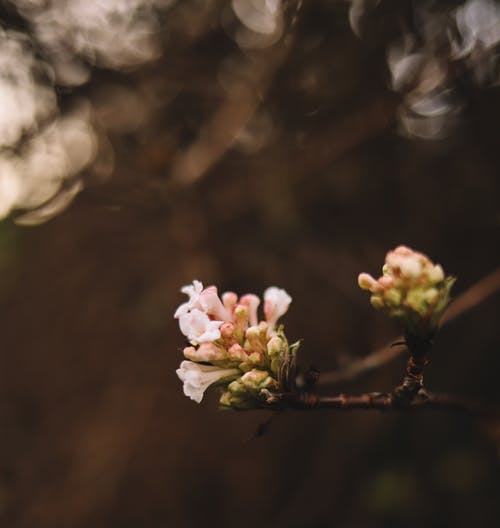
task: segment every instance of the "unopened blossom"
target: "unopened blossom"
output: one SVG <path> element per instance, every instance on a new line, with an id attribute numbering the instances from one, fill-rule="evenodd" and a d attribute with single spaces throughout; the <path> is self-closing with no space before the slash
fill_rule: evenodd
<path id="1" fill-rule="evenodd" d="M 240 303 L 247 306 L 250 324 L 253 325 L 257 325 L 258 322 L 257 313 L 258 306 L 260 305 L 260 300 L 258 296 L 253 294 L 246 294 L 240 298 Z"/>
<path id="2" fill-rule="evenodd" d="M 224 292 L 221 297 L 224 307 L 231 312 L 233 311 L 234 307 L 238 301 L 238 297 L 236 293 L 234 292 Z"/>
<path id="3" fill-rule="evenodd" d="M 229 384 L 226 391 L 221 397 L 220 402 L 222 406 L 243 409 L 251 408 L 255 406 L 255 399 L 258 398 L 263 390 L 277 389 L 277 381 L 272 377 L 268 371 L 259 369 L 253 369 L 230 383 Z"/>
<path id="4" fill-rule="evenodd" d="M 358 283 L 361 288 L 370 291 L 372 295 L 370 301 L 375 308 L 382 310 L 390 316 L 403 322 L 407 332 L 416 335 L 430 335 L 436 330 L 441 316 L 449 302 L 449 294 L 455 278 L 445 276 L 443 269 L 439 264 L 435 264 L 425 255 L 404 246 L 399 246 L 386 254 L 385 264 L 382 269 L 383 274 L 378 280 L 366 273 L 361 273 L 358 278 Z"/>
<path id="5" fill-rule="evenodd" d="M 278 319 L 284 315 L 287 312 L 292 299 L 285 290 L 275 287 L 269 287 L 264 293 L 264 312 L 271 331 L 273 329 Z"/>
<path id="6" fill-rule="evenodd" d="M 214 366 L 203 365 L 192 361 L 183 361 L 176 372 L 178 376 L 183 383 L 184 394 L 199 404 L 203 397 L 205 390 L 210 386 L 216 383 L 233 378 L 239 374 L 239 370 L 235 368 L 224 369 Z"/>
<path id="7" fill-rule="evenodd" d="M 223 347 L 217 345 L 213 342 L 205 342 L 198 347 L 192 346 L 184 348 L 183 353 L 186 358 L 192 361 L 210 363 L 216 363 L 221 367 L 220 363 L 225 361 L 227 358 L 227 354 Z"/>

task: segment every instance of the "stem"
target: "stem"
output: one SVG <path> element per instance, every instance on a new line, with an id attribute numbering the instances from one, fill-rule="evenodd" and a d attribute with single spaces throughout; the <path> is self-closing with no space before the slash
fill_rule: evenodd
<path id="1" fill-rule="evenodd" d="M 406 333 L 405 340 L 410 356 L 407 362 L 406 371 L 402 384 L 394 389 L 394 397 L 399 400 L 410 400 L 418 393 L 425 393 L 423 378 L 424 369 L 428 362 L 427 355 L 432 345 L 432 336 L 425 337 L 417 336 L 412 334 Z"/>
<path id="2" fill-rule="evenodd" d="M 452 395 L 427 393 L 414 395 L 412 399 L 400 400 L 392 394 L 384 393 L 370 393 L 358 395 L 350 395 L 342 394 L 335 396 L 321 396 L 309 393 L 300 393 L 296 394 L 284 394 L 278 395 L 278 403 L 265 405 L 264 409 L 273 410 L 288 408 L 299 410 L 318 410 L 322 409 L 357 410 L 404 411 L 430 409 L 462 412 L 469 414 L 483 416 L 498 416 L 498 410 L 485 407 L 476 402 L 472 402 Z"/>

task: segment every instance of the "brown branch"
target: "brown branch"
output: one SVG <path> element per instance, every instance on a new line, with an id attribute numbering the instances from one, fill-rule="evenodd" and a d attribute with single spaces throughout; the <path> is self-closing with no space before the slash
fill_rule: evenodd
<path id="1" fill-rule="evenodd" d="M 423 395 L 418 394 L 408 401 L 401 400 L 392 394 L 386 393 L 370 393 L 358 395 L 350 395 L 342 394 L 335 396 L 323 396 L 307 393 L 301 393 L 290 395 L 282 395 L 276 403 L 264 407 L 270 410 L 288 408 L 300 410 L 325 409 L 350 410 L 408 411 L 429 409 L 460 412 L 474 415 L 487 417 L 498 416 L 498 409 L 489 408 L 476 402 L 469 401 L 452 395 L 427 393 Z"/>
<path id="2" fill-rule="evenodd" d="M 389 344 L 377 349 L 372 353 L 360 359 L 354 361 L 342 368 L 333 371 L 322 373 L 318 383 L 322 385 L 327 385 L 350 381 L 365 373 L 375 370 L 395 359 L 401 356 L 407 349 L 402 336 L 395 339 L 397 345 Z M 483 278 L 466 290 L 453 301 L 443 316 L 440 323 L 441 327 L 456 319 L 474 308 L 499 291 L 500 291 L 500 267 L 490 274 Z"/>
<path id="3" fill-rule="evenodd" d="M 500 268 L 498 268 L 484 277 L 472 286 L 466 290 L 453 301 L 442 317 L 440 323 L 440 327 L 454 320 L 474 308 L 499 291 L 500 291 Z"/>

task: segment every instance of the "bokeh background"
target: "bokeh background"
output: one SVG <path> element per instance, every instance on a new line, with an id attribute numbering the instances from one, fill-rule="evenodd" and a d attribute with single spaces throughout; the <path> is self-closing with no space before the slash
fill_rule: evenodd
<path id="1" fill-rule="evenodd" d="M 499 78 L 500 6 L 492 0 L 445 1 L 127 0 L 15 0 L 0 2 L 0 303 L 2 344 L 0 354 L 0 524 L 8 528 L 146 528 L 215 526 L 310 527 L 494 527 L 500 522 L 500 474 L 498 432 L 468 417 L 446 413 L 384 414 L 369 412 L 286 412 L 272 420 L 267 435 L 254 436 L 266 412 L 218 412 L 216 391 L 209 391 L 200 406 L 184 397 L 176 372 L 184 342 L 171 315 L 183 299 L 178 288 L 196 278 L 225 290 L 260 293 L 270 285 L 284 286 L 294 299 L 285 321 L 289 337 L 304 339 L 299 362 L 326 372 L 365 355 L 398 335 L 398 330 L 372 309 L 355 282 L 360 270 L 378 274 L 386 251 L 402 242 L 426 253 L 457 277 L 456 295 L 499 266 L 500 218 Z M 498 295 L 444 328 L 433 351 L 426 379 L 429 388 L 499 403 Z M 405 364 L 402 358 L 347 385 L 319 387 L 325 393 L 389 390 L 398 384 Z"/>

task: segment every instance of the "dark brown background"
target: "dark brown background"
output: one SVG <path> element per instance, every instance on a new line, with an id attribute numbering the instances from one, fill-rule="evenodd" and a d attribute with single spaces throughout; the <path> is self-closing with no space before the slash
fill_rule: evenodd
<path id="1" fill-rule="evenodd" d="M 98 105 L 99 88 L 110 80 L 137 91 L 153 82 L 166 101 L 138 130 L 110 135 L 116 157 L 113 176 L 105 182 L 89 173 L 86 188 L 66 212 L 43 226 L 22 229 L 6 219 L 0 226 L 1 313 L 0 413 L 0 523 L 7 528 L 261 526 L 286 527 L 497 526 L 500 518 L 498 447 L 477 423 L 467 417 L 436 412 L 408 415 L 365 412 L 286 413 L 276 419 L 265 437 L 252 438 L 265 413 L 218 412 L 214 390 L 198 405 L 184 397 L 175 373 L 184 341 L 171 315 L 183 298 L 178 288 L 196 278 L 225 290 L 261 292 L 269 285 L 285 287 L 295 299 L 285 320 L 289 338 L 304 338 L 300 361 L 326 371 L 366 353 L 397 335 L 397 329 L 369 307 L 367 295 L 356 287 L 358 272 L 378 273 L 386 251 L 401 242 L 425 252 L 458 278 L 455 294 L 462 291 L 499 265 L 499 90 L 473 92 L 458 127 L 447 141 L 425 142 L 400 137 L 394 117 L 397 101 L 387 88 L 384 52 L 390 33 L 374 31 L 366 42 L 356 40 L 348 26 L 346 4 L 326 1 L 306 2 L 286 46 L 280 43 L 257 54 L 248 82 L 236 83 L 237 96 L 232 100 L 221 88 L 217 77 L 222 61 L 232 55 L 245 66 L 245 57 L 219 23 L 224 2 L 214 2 L 202 13 L 197 2 L 185 1 L 169 10 L 164 55 L 160 61 L 129 73 L 97 70 L 88 86 L 60 95 L 63 107 L 82 94 Z M 429 388 L 498 401 L 500 367 L 497 296 L 444 329 L 432 353 L 427 378 Z M 201 137 L 208 138 L 208 149 L 219 149 L 213 130 L 231 131 L 231 121 L 261 87 L 261 107 L 272 123 L 272 131 L 261 148 L 247 153 L 227 145 L 196 181 L 189 182 L 178 159 Z M 401 379 L 402 360 L 335 391 L 390 390 Z M 207 125 L 225 104 L 233 104 L 215 125 Z"/>

